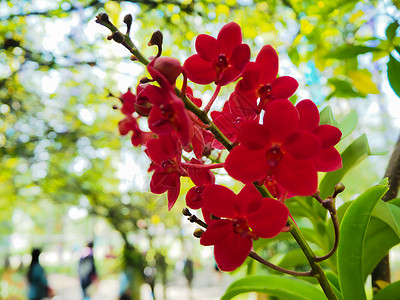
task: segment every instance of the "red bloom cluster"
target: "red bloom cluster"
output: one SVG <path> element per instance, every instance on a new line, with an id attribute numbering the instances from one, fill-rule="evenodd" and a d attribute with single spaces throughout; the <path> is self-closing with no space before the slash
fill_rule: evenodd
<path id="1" fill-rule="evenodd" d="M 201 209 L 208 227 L 200 239 L 201 245 L 213 245 L 217 264 L 223 271 L 231 271 L 241 265 L 251 250 L 253 239 L 274 237 L 285 228 L 289 212 L 283 201 L 289 196 L 297 195 L 306 196 L 316 192 L 318 181 L 317 171 L 327 172 L 339 169 L 342 163 L 340 155 L 334 147 L 341 138 L 340 129 L 329 125 L 320 125 L 319 108 L 310 100 L 302 100 L 295 106 L 288 100 L 298 88 L 298 82 L 290 76 L 278 76 L 279 65 L 278 54 L 270 45 L 263 46 L 254 62 L 250 62 L 250 47 L 242 42 L 241 27 L 232 21 L 221 28 L 217 38 L 204 34 L 198 36 L 195 43 L 197 53 L 189 57 L 182 66 L 177 59 L 166 57 L 156 57 L 146 66 L 151 78 L 142 81 L 137 87 L 135 95 L 129 91 L 120 97 L 122 104 L 121 112 L 126 116 L 118 125 L 122 136 L 132 131 L 132 142 L 134 146 L 144 145 L 146 153 L 151 160 L 149 171 L 154 171 L 150 184 L 151 191 L 157 194 L 168 193 L 168 209 L 174 207 L 180 192 L 180 180 L 182 176 L 190 177 L 195 186 L 189 190 L 186 196 L 186 205 L 193 209 Z M 237 196 L 227 188 L 216 184 L 216 178 L 211 170 L 224 167 L 230 177 L 241 181 L 245 186 Z M 193 91 L 187 84 L 188 79 L 197 84 L 217 84 L 215 92 L 201 112 L 203 101 L 193 96 Z M 237 81 L 228 100 L 221 111 L 211 110 L 211 104 L 217 99 L 220 88 Z M 254 182 L 265 185 L 275 199 L 262 197 L 254 186 Z M 148 119 L 149 132 L 140 130 L 138 119 L 144 117 Z M 220 160 L 228 139 L 233 145 L 224 162 Z M 182 92 L 177 92 L 176 79 L 183 75 Z M 218 132 L 215 126 L 226 136 L 225 140 L 218 134 L 214 136 L 209 129 Z M 208 112 L 214 123 L 209 122 L 203 123 Z M 191 112 L 185 108 L 185 104 L 190 107 Z"/>

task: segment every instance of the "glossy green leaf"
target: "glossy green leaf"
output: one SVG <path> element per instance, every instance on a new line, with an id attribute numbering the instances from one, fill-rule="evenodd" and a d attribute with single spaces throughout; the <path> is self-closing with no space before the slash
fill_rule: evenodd
<path id="1" fill-rule="evenodd" d="M 345 45 L 340 47 L 339 47 L 329 53 L 326 57 L 329 58 L 334 58 L 341 59 L 352 58 L 362 54 L 363 54 L 380 50 L 378 48 L 360 45 Z"/>
<path id="2" fill-rule="evenodd" d="M 375 209 L 373 213 L 373 216 L 379 219 L 388 224 L 399 237 L 400 239 L 400 207 L 397 206 L 389 203 L 386 203 L 382 201 L 380 201 Z"/>
<path id="3" fill-rule="evenodd" d="M 221 298 L 221 300 L 228 300 L 239 294 L 251 292 L 260 292 L 286 300 L 322 300 L 327 298 L 319 287 L 302 280 L 292 277 L 288 277 L 273 275 L 267 275 L 263 276 L 259 275 L 249 276 L 238 280 L 232 283 Z"/>
<path id="4" fill-rule="evenodd" d="M 337 171 L 331 172 L 326 174 L 320 184 L 319 188 L 321 192 L 321 196 L 323 199 L 332 193 L 335 185 L 340 182 L 340 181 L 349 170 L 360 162 L 364 159 L 370 154 L 370 150 L 367 138 L 365 134 L 363 134 L 349 145 L 341 154 L 342 158 L 343 167 Z"/>
<path id="5" fill-rule="evenodd" d="M 340 291 L 340 285 L 338 276 L 334 273 L 330 271 L 326 271 L 325 274 L 327 278 L 331 284 L 331 286 L 334 291 L 336 295 L 339 300 L 342 300 L 343 298 Z"/>
<path id="6" fill-rule="evenodd" d="M 339 123 L 339 129 L 341 130 L 342 134 L 341 140 L 342 139 L 349 135 L 355 128 L 358 122 L 358 115 L 356 111 L 352 111 L 344 117 Z"/>
<path id="7" fill-rule="evenodd" d="M 392 55 L 389 55 L 390 58 L 388 63 L 387 64 L 387 74 L 390 85 L 395 93 L 396 93 L 396 95 L 400 97 L 400 75 L 399 77 L 400 71 L 400 62 L 395 59 Z"/>
<path id="8" fill-rule="evenodd" d="M 360 300 L 366 299 L 366 294 L 364 286 L 363 265 L 363 256 L 364 242 L 367 230 L 372 214 L 373 210 L 381 198 L 386 192 L 388 188 L 386 185 L 379 185 L 369 189 L 359 196 L 351 205 L 346 212 L 341 223 L 340 230 L 341 233 L 339 243 L 338 254 L 338 270 L 341 292 L 344 300 L 351 300 L 355 299 Z"/>
<path id="9" fill-rule="evenodd" d="M 400 291 L 400 281 L 397 281 L 389 285 L 384 288 L 379 292 L 375 295 L 374 294 L 373 300 L 395 300 L 399 299 Z"/>
<path id="10" fill-rule="evenodd" d="M 364 280 L 368 277 L 379 262 L 388 252 L 391 248 L 400 242 L 398 235 L 384 222 L 374 217 L 372 217 L 369 224 L 366 236 L 364 245 L 363 268 L 363 272 Z"/>
<path id="11" fill-rule="evenodd" d="M 338 127 L 339 125 L 333 114 L 331 107 L 328 104 L 320 113 L 320 125 L 325 124 L 326 124 Z"/>

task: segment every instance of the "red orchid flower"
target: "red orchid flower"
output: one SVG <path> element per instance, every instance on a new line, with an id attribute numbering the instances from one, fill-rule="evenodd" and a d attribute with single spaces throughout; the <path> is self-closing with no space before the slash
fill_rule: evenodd
<path id="1" fill-rule="evenodd" d="M 209 169 L 197 168 L 187 168 L 186 170 L 189 176 L 193 182 L 196 186 L 191 188 L 186 195 L 186 204 L 189 208 L 194 209 L 198 209 L 203 206 L 202 195 L 205 186 L 215 183 L 215 177 L 213 173 Z M 192 158 L 190 162 L 192 164 L 198 164 L 200 167 L 204 163 L 200 160 Z"/>
<path id="2" fill-rule="evenodd" d="M 242 93 L 249 103 L 252 103 L 260 97 L 260 108 L 264 109 L 265 104 L 274 99 L 287 99 L 293 95 L 298 87 L 298 82 L 293 78 L 289 76 L 284 76 L 276 78 L 278 73 L 279 65 L 278 55 L 273 47 L 269 45 L 267 45 L 262 48 L 257 56 L 256 61 L 248 63 L 243 71 L 242 78 L 238 83 L 236 89 L 238 92 Z"/>
<path id="3" fill-rule="evenodd" d="M 229 99 L 225 104 L 222 110 L 222 112 L 216 111 L 211 112 L 211 116 L 215 125 L 219 128 L 224 135 L 233 143 L 237 143 L 237 140 L 241 123 L 247 120 L 253 120 L 258 122 L 259 116 L 255 110 L 238 102 L 240 97 L 235 92 L 231 94 Z M 218 141 L 216 139 L 213 146 L 218 149 L 224 149 L 224 146 Z"/>
<path id="4" fill-rule="evenodd" d="M 150 139 L 146 145 L 147 148 L 146 153 L 152 161 L 151 169 L 154 171 L 150 184 L 151 193 L 152 192 L 156 194 L 161 194 L 167 191 L 168 193 L 168 209 L 170 210 L 174 205 L 179 195 L 180 189 L 180 176 L 187 176 L 184 169 L 181 166 L 181 158 L 182 150 L 179 142 L 175 135 L 171 134 L 172 135 L 162 135 L 157 139 Z"/>
<path id="5" fill-rule="evenodd" d="M 317 106 L 311 100 L 307 99 L 299 102 L 296 106 L 300 117 L 299 128 L 314 133 L 321 141 L 322 149 L 317 157 L 313 158 L 313 161 L 316 167 L 317 171 L 327 172 L 336 171 L 342 167 L 342 160 L 339 153 L 334 146 L 340 141 L 342 134 L 340 130 L 336 127 L 328 124 L 319 125 L 320 121 L 320 115 Z"/>
<path id="6" fill-rule="evenodd" d="M 214 254 L 218 267 L 223 271 L 233 271 L 243 263 L 250 252 L 252 248 L 252 241 L 261 238 L 271 238 L 280 233 L 286 224 L 289 213 L 287 207 L 282 203 L 276 200 L 269 198 L 263 198 L 255 187 L 251 184 L 245 186 L 237 196 L 233 191 L 223 186 L 214 184 L 205 186 L 202 196 L 205 211 L 220 219 L 213 221 L 202 235 L 200 239 L 200 244 L 204 246 L 214 245 Z"/>
<path id="7" fill-rule="evenodd" d="M 193 135 L 193 125 L 184 106 L 183 102 L 176 94 L 173 88 L 163 74 L 153 67 L 154 60 L 146 67 L 154 80 L 155 79 L 160 85 L 160 87 L 149 85 L 145 87 L 141 94 L 149 99 L 153 105 L 150 111 L 149 116 L 148 123 L 150 130 L 159 135 L 169 134 L 174 131 L 177 133 L 182 144 L 185 148 L 189 146 Z"/>
<path id="8" fill-rule="evenodd" d="M 226 85 L 236 80 L 241 74 L 245 66 L 249 62 L 250 56 L 250 47 L 246 44 L 242 44 L 242 34 L 240 26 L 237 23 L 231 22 L 222 27 L 216 39 L 210 35 L 204 34 L 200 34 L 196 39 L 195 45 L 197 54 L 190 56 L 185 62 L 183 67 L 189 79 L 194 82 L 200 84 L 209 84 L 213 82 L 221 86 Z"/>
<path id="9" fill-rule="evenodd" d="M 132 115 L 135 111 L 136 95 L 132 93 L 130 89 L 128 89 L 128 91 L 120 96 L 120 101 L 121 99 L 122 105 L 121 112 L 125 115 Z"/>
<path id="10" fill-rule="evenodd" d="M 128 134 L 128 132 L 132 131 L 131 141 L 133 146 L 137 146 L 145 144 L 151 138 L 155 135 L 151 132 L 146 132 L 141 130 L 137 122 L 136 118 L 131 115 L 127 115 L 125 118 L 118 123 L 120 135 L 124 135 Z"/>
<path id="11" fill-rule="evenodd" d="M 299 128 L 299 113 L 289 100 L 281 99 L 269 103 L 265 112 L 262 125 L 252 121 L 246 121 L 241 124 L 238 140 L 240 144 L 232 149 L 227 158 L 225 164 L 225 168 L 230 176 L 245 183 L 249 183 L 255 181 L 262 181 L 267 177 L 273 175 L 276 182 L 286 190 L 294 194 L 304 196 L 313 194 L 317 189 L 317 185 L 318 181 L 316 168 L 312 159 L 317 157 L 321 149 L 321 140 L 314 134 L 310 132 Z"/>

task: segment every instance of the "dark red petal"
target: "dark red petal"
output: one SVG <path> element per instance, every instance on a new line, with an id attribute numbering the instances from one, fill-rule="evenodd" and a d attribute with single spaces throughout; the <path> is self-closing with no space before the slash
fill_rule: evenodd
<path id="1" fill-rule="evenodd" d="M 219 83 L 222 86 L 226 85 L 238 79 L 240 76 L 242 72 L 242 71 L 232 66 L 230 66 L 226 69 L 225 69 Z"/>
<path id="2" fill-rule="evenodd" d="M 237 69 L 241 71 L 245 68 L 246 64 L 249 62 L 251 53 L 250 48 L 247 44 L 241 44 L 239 45 L 238 45 L 233 49 L 232 54 L 229 60 L 229 64 L 234 66 Z"/>
<path id="3" fill-rule="evenodd" d="M 236 46 L 242 43 L 242 34 L 240 26 L 237 23 L 231 22 L 222 27 L 217 37 L 217 41 L 219 42 L 221 53 L 225 54 L 228 59 L 230 57 L 232 52 L 235 47 Z"/>
<path id="4" fill-rule="evenodd" d="M 259 87 L 260 79 L 260 70 L 259 66 L 255 63 L 253 62 L 249 62 L 244 69 L 242 76 L 242 78 L 238 83 L 236 87 L 236 90 L 244 91 L 249 90 L 255 89 Z"/>
<path id="5" fill-rule="evenodd" d="M 200 57 L 206 61 L 213 62 L 218 57 L 221 52 L 220 50 L 218 41 L 213 37 L 209 35 L 205 34 L 201 34 L 196 38 L 195 47 L 197 52 Z"/>
<path id="6" fill-rule="evenodd" d="M 317 135 L 321 140 L 322 144 L 322 148 L 327 148 L 335 145 L 339 142 L 342 135 L 341 131 L 336 127 L 331 125 L 326 124 L 316 127 L 313 131 L 313 133 Z"/>
<path id="7" fill-rule="evenodd" d="M 319 138 L 314 134 L 304 130 L 300 130 L 288 136 L 284 144 L 284 149 L 290 152 L 295 158 L 300 159 L 309 159 L 317 156 L 321 149 L 321 142 Z"/>
<path id="8" fill-rule="evenodd" d="M 202 156 L 204 151 L 205 143 L 204 138 L 202 133 L 202 129 L 196 125 L 192 127 L 194 128 L 192 142 L 193 151 L 196 157 L 200 159 Z"/>
<path id="9" fill-rule="evenodd" d="M 319 156 L 314 159 L 313 160 L 315 164 L 317 170 L 323 172 L 328 172 L 335 171 L 341 168 L 342 166 L 342 160 L 340 155 L 338 151 L 333 147 L 329 147 L 329 148 L 324 149 L 320 152 Z"/>
<path id="10" fill-rule="evenodd" d="M 257 97 L 254 90 L 249 90 L 245 92 L 244 91 L 236 90 L 231 95 L 227 103 L 228 103 L 229 111 L 235 116 L 237 116 L 237 119 L 258 119 L 257 102 Z"/>
<path id="11" fill-rule="evenodd" d="M 234 147 L 227 157 L 225 163 L 225 168 L 229 175 L 235 179 L 242 181 L 244 183 L 250 183 L 254 181 L 260 180 L 267 176 L 268 172 L 268 165 L 267 160 L 265 154 L 265 149 L 257 150 L 253 150 L 241 145 L 237 145 L 239 146 Z"/>
<path id="12" fill-rule="evenodd" d="M 239 127 L 233 115 L 229 113 L 214 113 L 214 111 L 211 115 L 213 118 L 215 124 L 222 132 L 227 138 L 233 142 L 236 141 L 236 137 L 239 129 Z"/>
<path id="13" fill-rule="evenodd" d="M 270 144 L 270 135 L 267 129 L 263 126 L 259 124 L 255 121 L 245 121 L 240 124 L 240 127 L 238 137 L 239 142 L 248 148 L 255 150 L 262 149 L 266 147 Z"/>
<path id="14" fill-rule="evenodd" d="M 186 204 L 189 208 L 194 209 L 198 209 L 202 207 L 203 206 L 202 195 L 202 188 L 200 187 L 195 186 L 190 189 L 189 190 L 186 195 L 185 200 L 186 200 Z"/>
<path id="15" fill-rule="evenodd" d="M 243 264 L 251 250 L 253 244 L 251 239 L 247 237 L 243 238 L 238 234 L 234 233 L 233 229 L 222 241 L 214 246 L 214 254 L 216 262 L 219 268 L 223 271 L 229 272 L 234 270 Z"/>
<path id="16" fill-rule="evenodd" d="M 191 81 L 198 84 L 208 84 L 212 83 L 215 79 L 216 75 L 213 65 L 213 63 L 203 60 L 199 55 L 196 54 L 189 57 L 185 62 L 183 66 L 184 70 L 185 70 L 186 74 Z"/>
<path id="17" fill-rule="evenodd" d="M 162 162 L 171 158 L 180 157 L 181 151 L 179 147 L 179 143 L 174 135 L 167 135 L 165 136 L 161 136 L 157 139 L 154 138 L 149 140 L 146 144 L 147 150 L 146 152 L 152 161 L 161 167 Z"/>
<path id="18" fill-rule="evenodd" d="M 153 104 L 157 106 L 161 106 L 161 105 L 166 103 L 168 100 L 165 93 L 160 87 L 152 85 L 148 85 L 145 89 L 141 94 L 142 95 L 148 97 L 148 98 L 151 102 Z"/>
<path id="19" fill-rule="evenodd" d="M 203 218 L 206 223 L 206 224 L 210 225 L 215 223 L 219 220 L 221 219 L 218 219 L 213 216 L 212 216 L 211 212 L 210 212 L 204 208 L 204 205 L 201 209 L 201 210 L 203 217 Z"/>
<path id="20" fill-rule="evenodd" d="M 157 168 L 159 169 L 156 169 L 152 176 L 152 178 L 150 184 L 150 188 L 151 192 L 157 194 L 161 194 L 167 191 L 168 184 L 163 184 L 165 183 L 163 182 L 168 183 L 169 179 L 168 178 L 169 174 L 163 172 L 161 168 Z"/>
<path id="21" fill-rule="evenodd" d="M 318 183 L 318 179 L 317 172 L 312 160 L 300 160 L 296 159 L 287 152 L 279 163 L 274 173 L 274 176 L 278 184 L 288 191 L 296 195 L 305 196 L 311 195 L 316 192 Z"/>
<path id="22" fill-rule="evenodd" d="M 150 114 L 148 120 L 148 125 L 150 130 L 155 133 L 159 135 L 165 135 L 171 133 L 174 129 L 170 121 L 166 119 L 162 113 L 162 111 L 156 106 L 154 106 L 150 112 Z"/>
<path id="23" fill-rule="evenodd" d="M 203 200 L 204 208 L 214 215 L 218 217 L 235 218 L 238 214 L 237 208 L 233 204 L 234 198 L 236 198 L 236 194 L 231 190 L 225 187 L 220 185 L 210 184 L 205 187 L 203 191 Z"/>
<path id="24" fill-rule="evenodd" d="M 204 169 L 198 168 L 192 168 L 188 167 L 187 170 L 189 176 L 195 185 L 199 186 L 204 185 L 212 184 L 215 183 L 215 177 L 211 170 Z M 203 162 L 194 158 L 192 158 L 190 162 L 190 163 L 194 164 L 203 165 Z"/>
<path id="25" fill-rule="evenodd" d="M 298 110 L 300 118 L 299 128 L 302 129 L 306 130 L 311 131 L 318 126 L 320 121 L 320 117 L 318 109 L 314 102 L 309 99 L 306 99 L 301 101 L 296 105 L 296 109 Z"/>
<path id="26" fill-rule="evenodd" d="M 168 210 L 171 210 L 175 203 L 179 195 L 180 191 L 180 176 L 178 173 L 174 172 L 175 173 L 170 173 L 168 180 L 169 180 L 168 185 L 169 183 L 168 190 Z"/>
<path id="27" fill-rule="evenodd" d="M 270 102 L 266 105 L 266 109 L 263 122 L 265 127 L 269 130 L 272 140 L 283 141 L 285 140 L 287 136 L 297 130 L 299 121 L 299 115 L 296 109 L 290 101 L 285 99 L 281 99 Z"/>
<path id="28" fill-rule="evenodd" d="M 286 226 L 289 213 L 288 208 L 281 202 L 277 200 L 269 198 L 263 198 L 260 205 L 257 210 L 254 211 L 246 216 L 249 225 L 252 230 L 258 237 L 265 238 L 270 238 L 275 236 L 280 233 L 285 226 Z"/>
<path id="29" fill-rule="evenodd" d="M 207 246 L 214 245 L 221 242 L 233 232 L 233 225 L 231 220 L 223 219 L 219 219 L 212 223 L 202 235 L 200 239 L 200 244 L 204 246 Z"/>
<path id="30" fill-rule="evenodd" d="M 278 98 L 284 98 L 286 99 L 290 97 L 294 94 L 297 89 L 299 85 L 297 81 L 297 80 L 292 77 L 288 76 L 281 76 L 283 77 L 279 77 L 272 81 L 272 95 Z"/>
<path id="31" fill-rule="evenodd" d="M 260 74 L 260 83 L 264 84 L 271 83 L 276 77 L 278 73 L 279 65 L 279 60 L 278 55 L 274 48 L 271 45 L 267 45 L 262 48 L 257 56 L 256 60 L 256 64 L 259 65 L 261 73 Z"/>
<path id="32" fill-rule="evenodd" d="M 260 193 L 255 187 L 253 184 L 246 184 L 242 189 L 237 196 L 235 200 L 235 204 L 238 208 L 239 213 L 240 211 L 240 216 L 245 217 L 251 212 L 258 209 L 261 203 L 262 199 L 262 197 Z"/>

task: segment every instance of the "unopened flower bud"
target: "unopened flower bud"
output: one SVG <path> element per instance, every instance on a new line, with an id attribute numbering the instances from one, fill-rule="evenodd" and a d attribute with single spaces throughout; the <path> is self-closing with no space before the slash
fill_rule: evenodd
<path id="1" fill-rule="evenodd" d="M 126 14 L 123 21 L 127 26 L 127 30 L 126 35 L 129 35 L 130 33 L 132 22 L 132 16 L 131 14 L 127 14 L 127 16 Z"/>
<path id="2" fill-rule="evenodd" d="M 124 16 L 123 22 L 126 24 L 128 25 L 126 26 L 131 26 L 133 19 L 131 14 L 128 14 Z"/>
<path id="3" fill-rule="evenodd" d="M 112 36 L 113 40 L 118 43 L 122 43 L 124 40 L 124 36 L 121 32 L 117 31 L 113 33 Z"/>
<path id="4" fill-rule="evenodd" d="M 168 81 L 172 86 L 175 82 L 177 77 L 181 74 L 183 69 L 180 63 L 177 59 L 169 57 L 159 57 L 154 60 L 154 68 L 158 70 L 160 72 L 167 78 Z"/>
<path id="5" fill-rule="evenodd" d="M 110 23 L 108 15 L 105 13 L 101 13 L 96 16 L 96 21 L 97 23 L 104 22 Z"/>
<path id="6" fill-rule="evenodd" d="M 342 183 L 338 183 L 335 187 L 335 193 L 338 194 L 344 191 L 345 187 Z"/>
<path id="7" fill-rule="evenodd" d="M 189 210 L 189 209 L 185 207 L 184 209 L 183 207 L 182 214 L 185 216 L 191 216 L 192 215 Z"/>
<path id="8" fill-rule="evenodd" d="M 149 42 L 148 41 L 148 46 L 152 46 L 155 45 L 159 47 L 161 47 L 163 42 L 163 35 L 161 31 L 158 30 L 153 33 L 151 38 Z"/>
<path id="9" fill-rule="evenodd" d="M 204 232 L 204 230 L 199 228 L 197 229 L 193 232 L 193 236 L 197 238 L 200 238 Z"/>

